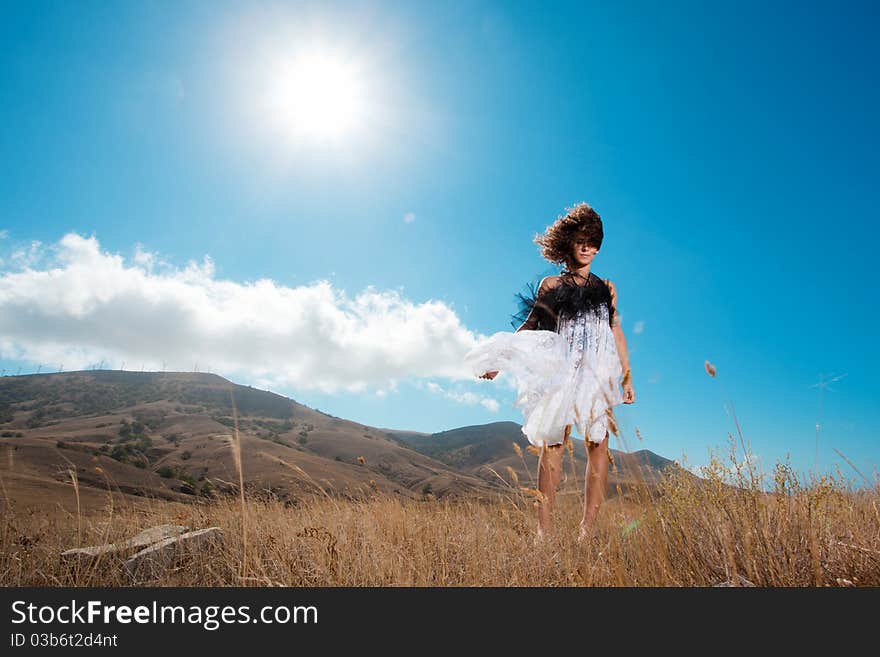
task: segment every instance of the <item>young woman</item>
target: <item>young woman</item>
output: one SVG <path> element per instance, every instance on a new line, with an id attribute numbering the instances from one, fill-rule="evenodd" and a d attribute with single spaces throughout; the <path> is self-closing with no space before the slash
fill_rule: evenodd
<path id="1" fill-rule="evenodd" d="M 520 295 L 522 307 L 518 319 L 523 320 L 517 331 L 496 333 L 469 351 L 464 360 L 479 378 L 494 379 L 499 371 L 507 371 L 515 378 L 518 391 L 516 404 L 524 413 L 523 432 L 531 443 L 541 448 L 538 486 L 545 499 L 538 506 L 538 541 L 551 529 L 551 512 L 562 469 L 562 452 L 574 426 L 585 439 L 589 456 L 585 477 L 585 502 L 578 540 L 590 535 L 604 495 L 610 453 L 608 449 L 608 424 L 613 406 L 635 401 L 625 337 L 617 313 L 617 290 L 611 281 L 602 279 L 590 270 L 604 237 L 601 218 L 588 204 L 582 203 L 571 208 L 534 240 L 546 260 L 566 266 L 558 275 L 545 277 L 530 297 Z"/>

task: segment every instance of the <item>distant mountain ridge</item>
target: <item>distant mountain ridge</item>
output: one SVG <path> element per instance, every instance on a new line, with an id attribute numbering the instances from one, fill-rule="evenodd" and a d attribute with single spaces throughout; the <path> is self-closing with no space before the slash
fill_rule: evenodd
<path id="1" fill-rule="evenodd" d="M 233 383 L 215 374 L 106 371 L 106 370 L 1 377 L 0 386 L 0 472 L 22 496 L 37 495 L 41 486 L 53 491 L 75 471 L 80 486 L 183 501 L 235 491 L 238 477 L 231 447 L 236 424 L 241 438 L 244 482 L 249 491 L 271 494 L 296 504 L 297 498 L 323 490 L 336 495 L 356 498 L 374 490 L 416 499 L 426 495 L 481 498 L 495 495 L 507 485 L 497 476 L 510 465 L 522 478 L 528 475 L 512 444 L 528 446 L 519 424 L 507 421 L 459 428 L 433 434 L 372 427 L 323 413 L 280 395 Z M 612 471 L 609 481 L 654 481 L 674 463 L 645 450 L 629 455 L 614 451 L 617 471 Z M 584 443 L 575 441 L 576 458 L 585 463 Z M 529 468 L 536 469 L 536 457 L 524 454 Z"/>
<path id="2" fill-rule="evenodd" d="M 457 428 L 433 434 L 418 434 L 411 432 L 397 432 L 398 438 L 415 450 L 459 470 L 486 478 L 498 478 L 492 471 L 501 472 L 509 466 L 516 470 L 520 477 L 527 476 L 521 461 L 512 446 L 516 443 L 524 453 L 529 444 L 521 429 L 521 425 L 510 421 Z M 640 481 L 656 482 L 661 472 L 669 468 L 679 467 L 672 461 L 647 450 L 641 450 L 629 453 L 611 449 L 614 465 L 609 475 L 608 483 L 633 483 Z M 583 469 L 587 464 L 586 446 L 583 440 L 574 439 L 573 446 L 575 461 Z"/>

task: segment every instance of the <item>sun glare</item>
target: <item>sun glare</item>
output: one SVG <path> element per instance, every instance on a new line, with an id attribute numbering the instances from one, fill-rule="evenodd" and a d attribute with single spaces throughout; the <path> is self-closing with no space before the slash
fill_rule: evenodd
<path id="1" fill-rule="evenodd" d="M 354 66 L 345 60 L 327 55 L 314 54 L 300 57 L 281 66 L 280 71 L 270 90 L 268 105 L 274 117 L 290 135 L 299 138 L 336 139 L 349 135 L 357 126 L 364 113 L 363 82 Z"/>

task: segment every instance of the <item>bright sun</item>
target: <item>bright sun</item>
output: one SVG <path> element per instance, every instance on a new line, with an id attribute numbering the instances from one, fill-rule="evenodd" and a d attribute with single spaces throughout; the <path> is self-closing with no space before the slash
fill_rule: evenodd
<path id="1" fill-rule="evenodd" d="M 363 82 L 354 66 L 342 59 L 320 54 L 312 54 L 299 57 L 281 66 L 279 75 L 273 82 L 268 101 L 270 110 L 286 131 L 299 138 L 337 139 L 348 135 L 357 125 L 364 111 Z"/>

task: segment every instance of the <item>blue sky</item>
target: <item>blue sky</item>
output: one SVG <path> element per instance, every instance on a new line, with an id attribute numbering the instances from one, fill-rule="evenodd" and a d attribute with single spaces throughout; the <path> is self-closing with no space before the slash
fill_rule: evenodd
<path id="1" fill-rule="evenodd" d="M 522 418 L 504 381 L 472 381 L 455 373 L 455 356 L 474 337 L 509 329 L 518 290 L 559 269 L 541 259 L 531 239 L 574 202 L 589 201 L 604 219 L 606 240 L 592 270 L 616 283 L 638 400 L 618 413 L 628 446 L 699 464 L 736 429 L 723 404 L 728 399 L 765 470 L 787 455 L 801 471 L 814 467 L 819 376 L 844 375 L 822 398 L 819 469 L 855 474 L 831 448 L 836 447 L 869 477 L 879 464 L 876 314 L 872 291 L 878 178 L 877 8 L 869 3 L 536 3 L 490 2 L 406 3 L 21 3 L 2 4 L 0 75 L 0 313 L 0 365 L 14 373 L 107 361 L 112 367 L 191 369 L 198 364 L 238 381 L 270 388 L 326 412 L 371 425 L 432 432 L 467 425 Z M 287 84 L 281 66 L 299 47 L 343 61 L 361 96 L 346 133 L 332 138 L 300 133 L 266 109 L 266 94 Z M 405 319 L 405 355 L 388 358 L 394 320 Z M 714 380 L 702 368 L 707 358 L 719 369 Z"/>

